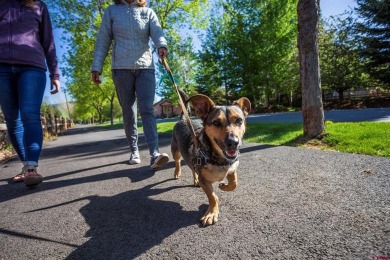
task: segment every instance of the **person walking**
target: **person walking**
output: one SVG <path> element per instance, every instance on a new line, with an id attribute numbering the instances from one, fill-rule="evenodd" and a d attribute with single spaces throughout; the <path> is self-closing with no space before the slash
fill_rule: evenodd
<path id="1" fill-rule="evenodd" d="M 160 58 L 166 57 L 168 53 L 167 42 L 156 14 L 152 9 L 146 6 L 146 0 L 114 0 L 112 4 L 105 10 L 95 44 L 94 58 L 91 70 L 92 80 L 96 85 L 101 83 L 100 76 L 102 72 L 104 61 L 112 44 L 113 44 L 112 59 L 112 76 L 120 104 L 122 109 L 126 138 L 131 150 L 129 164 L 140 164 L 141 160 L 138 147 L 137 116 L 137 102 L 143 125 L 144 132 L 150 155 L 150 165 L 152 169 L 157 169 L 169 161 L 168 154 L 159 152 L 157 126 L 153 106 L 156 85 L 155 70 L 152 53 L 149 43 L 151 38 L 156 47 Z"/>
<path id="2" fill-rule="evenodd" d="M 51 94 L 56 94 L 60 88 L 58 64 L 51 21 L 46 4 L 40 0 L 9 0 L 0 2 L 0 100 L 0 104 L 6 123 L 8 134 L 12 145 L 23 164 L 22 171 L 13 178 L 13 182 L 24 182 L 27 187 L 35 186 L 41 183 L 43 179 L 37 172 L 38 163 L 42 147 L 43 139 L 40 110 L 46 85 L 46 70 L 49 69 L 51 84 Z"/>

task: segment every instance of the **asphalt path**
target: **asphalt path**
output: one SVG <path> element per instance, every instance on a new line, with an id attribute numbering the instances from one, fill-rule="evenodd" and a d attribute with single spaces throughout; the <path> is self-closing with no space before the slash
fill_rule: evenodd
<path id="1" fill-rule="evenodd" d="M 325 120 L 336 122 L 360 122 L 364 121 L 375 122 L 390 122 L 390 108 L 372 108 L 368 109 L 362 109 L 340 110 L 324 110 L 324 116 Z M 256 114 L 250 115 L 248 121 L 251 122 L 262 122 L 266 123 L 270 122 L 281 123 L 303 122 L 302 112 L 292 112 L 272 113 Z"/>
<path id="2" fill-rule="evenodd" d="M 390 159 L 378 157 L 299 148 L 244 143 L 241 152 L 237 189 L 232 192 L 215 191 L 220 199 L 220 218 L 215 225 L 204 228 L 199 226 L 198 221 L 207 207 L 207 199 L 201 189 L 192 186 L 192 175 L 188 167 L 184 166 L 182 178 L 173 180 L 174 163 L 170 161 L 165 168 L 155 172 L 149 169 L 149 160 L 143 136 L 140 136 L 141 164 L 133 166 L 127 164 L 129 153 L 123 130 L 103 130 L 96 127 L 77 126 L 53 141 L 45 142 L 39 169 L 45 181 L 36 188 L 26 189 L 22 183 L 12 184 L 9 179 L 20 171 L 21 165 L 15 158 L 0 165 L 0 259 L 212 259 L 390 259 Z M 160 135 L 160 150 L 170 154 L 170 136 Z"/>
<path id="3" fill-rule="evenodd" d="M 338 122 L 361 122 L 365 121 L 372 122 L 390 122 L 390 110 L 389 106 L 384 108 L 353 109 L 333 110 L 324 110 L 324 119 L 329 121 Z M 248 122 L 271 123 L 303 123 L 302 111 L 296 112 L 286 112 L 270 113 L 250 114 L 248 117 Z M 159 119 L 158 122 L 172 122 L 177 121 L 177 118 L 172 118 L 168 119 Z"/>

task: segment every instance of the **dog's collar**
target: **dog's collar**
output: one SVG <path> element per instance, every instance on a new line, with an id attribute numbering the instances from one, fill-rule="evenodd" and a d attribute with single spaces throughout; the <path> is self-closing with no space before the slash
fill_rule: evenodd
<path id="1" fill-rule="evenodd" d="M 219 159 L 215 159 L 211 156 L 210 155 L 208 151 L 201 147 L 198 151 L 199 151 L 198 156 L 193 159 L 193 166 L 194 164 L 195 168 L 204 167 L 202 166 L 211 164 L 217 166 L 226 166 L 234 164 L 238 159 L 239 155 L 239 154 L 233 159 L 232 160 L 225 158 L 218 160 Z"/>

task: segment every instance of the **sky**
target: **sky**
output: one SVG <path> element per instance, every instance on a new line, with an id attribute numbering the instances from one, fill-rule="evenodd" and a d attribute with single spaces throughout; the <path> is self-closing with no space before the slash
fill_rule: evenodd
<path id="1" fill-rule="evenodd" d="M 326 18 L 333 15 L 337 15 L 341 14 L 345 11 L 350 9 L 356 7 L 356 3 L 355 0 L 320 0 L 320 5 L 322 16 Z M 54 104 L 65 102 L 65 94 L 61 89 L 60 93 L 53 95 L 50 94 L 50 90 L 49 79 L 48 81 L 45 92 L 44 101 L 45 103 Z M 59 65 L 61 68 L 61 58 L 63 51 L 60 46 L 63 44 L 59 41 L 59 37 L 55 37 L 57 51 L 57 55 L 59 59 Z M 61 84 L 61 88 L 66 88 L 66 80 L 63 76 L 60 80 Z M 60 30 L 54 30 L 54 34 L 60 35 Z M 86 75 L 87 78 L 91 75 Z M 69 97 L 68 98 L 69 101 Z"/>
<path id="2" fill-rule="evenodd" d="M 320 6 L 323 17 L 328 17 L 332 15 L 336 15 L 341 14 L 346 10 L 350 10 L 350 8 L 353 8 L 357 6 L 355 2 L 355 0 L 320 0 Z"/>

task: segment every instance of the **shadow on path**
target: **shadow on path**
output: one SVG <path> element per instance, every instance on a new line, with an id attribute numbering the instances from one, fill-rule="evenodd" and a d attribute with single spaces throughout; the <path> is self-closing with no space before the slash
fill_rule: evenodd
<path id="1" fill-rule="evenodd" d="M 57 205 L 35 210 L 29 212 L 42 211 L 48 211 L 47 214 L 50 214 L 50 209 L 59 207 L 87 199 L 90 202 L 79 210 L 90 228 L 84 236 L 91 237 L 87 242 L 80 246 L 67 257 L 67 259 L 133 259 L 155 246 L 160 244 L 166 238 L 180 229 L 195 224 L 196 219 L 199 219 L 206 205 L 201 206 L 202 210 L 198 211 L 184 211 L 179 203 L 168 201 L 155 200 L 151 197 L 176 189 L 187 188 L 191 186 L 172 186 L 168 188 L 158 188 L 157 186 L 171 180 L 166 180 L 159 183 L 149 185 L 137 190 L 128 191 L 111 197 L 89 196 Z M 139 173 L 132 173 L 133 176 Z"/>
<path id="2" fill-rule="evenodd" d="M 154 252 L 151 248 L 160 244 L 174 233 L 183 228 L 194 225 L 199 225 L 197 221 L 206 209 L 208 205 L 202 204 L 197 211 L 185 211 L 181 205 L 173 200 L 167 195 L 167 201 L 156 199 L 159 195 L 175 190 L 192 188 L 192 185 L 178 186 L 173 183 L 168 187 L 162 185 L 174 179 L 168 179 L 137 189 L 130 185 L 128 191 L 112 196 L 87 196 L 23 213 L 43 212 L 45 216 L 50 216 L 52 209 L 57 209 L 81 201 L 88 201 L 86 205 L 80 208 L 80 212 L 90 229 L 84 235 L 90 239 L 82 245 L 30 235 L 0 228 L 0 232 L 11 236 L 44 241 L 70 246 L 75 249 L 66 259 L 133 259 L 145 253 L 153 254 L 152 258 L 164 258 L 164 252 Z M 116 158 L 119 154 L 128 153 L 127 145 L 124 138 L 116 138 L 109 140 L 100 140 L 54 146 L 45 148 L 43 159 L 61 157 L 70 159 L 67 163 L 77 163 L 77 160 L 91 160 L 91 166 L 68 170 L 64 167 L 60 173 L 44 176 L 45 182 L 33 189 L 27 189 L 22 185 L 4 185 L 0 192 L 0 202 L 41 192 L 55 191 L 64 188 L 87 183 L 97 183 L 120 178 L 126 178 L 130 179 L 129 185 L 149 179 L 158 173 L 151 171 L 149 165 L 128 169 L 114 170 L 113 166 L 119 164 L 127 164 L 127 161 L 121 161 Z M 241 152 L 246 153 L 270 147 L 265 145 L 244 145 Z M 160 136 L 160 147 L 168 147 L 170 143 L 170 136 Z M 165 169 L 174 168 L 174 162 L 170 161 Z M 141 149 L 148 149 L 143 141 L 140 145 Z M 103 157 L 109 157 L 104 163 L 99 159 Z M 95 171 L 101 168 L 103 171 Z M 93 175 L 88 172 L 95 172 Z"/>

